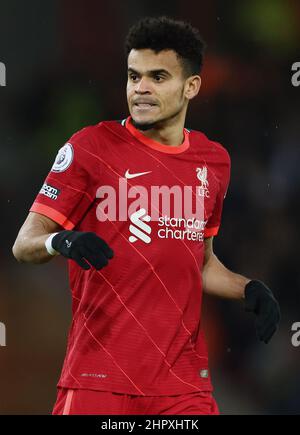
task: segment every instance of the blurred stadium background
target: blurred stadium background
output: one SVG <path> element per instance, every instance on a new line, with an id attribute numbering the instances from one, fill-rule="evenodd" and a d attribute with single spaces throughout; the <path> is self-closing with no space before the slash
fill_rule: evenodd
<path id="1" fill-rule="evenodd" d="M 175 18 L 187 20 L 199 28 L 208 45 L 200 95 L 190 106 L 186 126 L 203 131 L 228 149 L 232 159 L 232 173 L 229 191 L 225 202 L 221 230 L 215 241 L 215 253 L 231 270 L 265 281 L 274 291 L 282 306 L 282 327 L 268 346 L 257 342 L 252 320 L 239 303 L 205 297 L 204 318 L 210 353 L 215 395 L 223 414 L 300 414 L 300 349 L 291 345 L 291 325 L 300 319 L 300 270 L 298 262 L 300 171 L 300 120 L 300 89 L 291 85 L 291 65 L 300 59 L 300 2 L 296 0 L 221 0 L 199 1 L 167 0 L 157 3 L 149 0 L 105 1 L 97 0 L 8 1 L 0 0 L 0 60 L 7 65 L 7 86 L 0 88 L 0 144 L 1 234 L 0 263 L 0 319 L 7 327 L 7 347 L 0 347 L 0 414 L 37 414 L 50 413 L 56 397 L 56 386 L 65 353 L 67 331 L 70 323 L 70 299 L 65 261 L 61 258 L 43 266 L 19 265 L 11 254 L 11 248 L 19 228 L 52 163 L 58 148 L 78 129 L 105 119 L 121 119 L 127 115 L 126 94 L 126 62 L 123 52 L 123 41 L 129 26 L 142 16 L 167 14 Z"/>

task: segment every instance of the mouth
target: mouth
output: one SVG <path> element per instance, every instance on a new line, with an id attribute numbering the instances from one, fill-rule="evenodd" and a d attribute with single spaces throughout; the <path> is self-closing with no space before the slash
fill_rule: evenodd
<path id="1" fill-rule="evenodd" d="M 145 111 L 146 110 L 150 110 L 157 106 L 156 104 L 148 103 L 134 103 L 133 107 L 139 110 Z"/>

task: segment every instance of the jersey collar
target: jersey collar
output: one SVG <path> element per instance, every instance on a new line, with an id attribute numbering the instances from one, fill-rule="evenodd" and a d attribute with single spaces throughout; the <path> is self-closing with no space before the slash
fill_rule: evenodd
<path id="1" fill-rule="evenodd" d="M 183 131 L 184 133 L 184 140 L 182 144 L 177 146 L 173 146 L 162 144 L 146 136 L 133 126 L 131 122 L 131 115 L 125 120 L 125 126 L 134 137 L 144 144 L 151 148 L 164 153 L 171 154 L 177 154 L 181 153 L 185 151 L 189 148 L 190 144 L 189 137 L 189 131 L 185 127 Z"/>

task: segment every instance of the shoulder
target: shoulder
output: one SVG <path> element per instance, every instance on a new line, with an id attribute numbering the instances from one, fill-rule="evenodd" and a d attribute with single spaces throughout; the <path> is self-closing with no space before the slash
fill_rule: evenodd
<path id="1" fill-rule="evenodd" d="M 56 160 L 61 161 L 67 157 L 71 161 L 77 161 L 78 164 L 83 165 L 94 165 L 95 158 L 101 160 L 101 156 L 106 155 L 107 151 L 109 151 L 111 147 L 110 132 L 109 128 L 116 130 L 119 125 L 123 128 L 118 121 L 101 121 L 96 124 L 86 126 L 73 133 L 67 141 L 59 148 Z"/>
<path id="2" fill-rule="evenodd" d="M 84 127 L 72 134 L 72 135 L 68 141 L 70 143 L 73 145 L 87 144 L 91 143 L 96 139 L 97 135 L 102 128 L 103 121 L 102 121 L 97 124 L 93 125 L 89 125 Z"/>
<path id="3" fill-rule="evenodd" d="M 229 183 L 231 170 L 231 160 L 230 155 L 227 149 L 220 143 L 216 141 L 210 139 L 202 132 L 194 130 L 191 130 L 191 143 L 197 160 L 201 160 L 205 162 L 205 166 L 207 167 L 209 172 L 212 176 L 218 183 L 222 190 L 222 191 L 226 191 Z"/>
<path id="4" fill-rule="evenodd" d="M 73 161 L 73 167 L 75 161 L 77 164 L 84 164 L 92 158 L 93 154 L 96 149 L 95 138 L 95 132 L 98 124 L 96 125 L 92 125 L 86 126 L 82 128 L 74 133 L 69 137 L 64 144 L 59 147 L 52 170 L 56 172 L 61 172 L 67 168 Z"/>
<path id="5" fill-rule="evenodd" d="M 201 155 L 206 154 L 206 157 L 210 160 L 223 164 L 230 167 L 231 161 L 230 155 L 227 149 L 222 144 L 207 137 L 207 135 L 200 131 L 194 130 L 190 130 L 191 142 Z"/>
<path id="6" fill-rule="evenodd" d="M 217 156 L 221 158 L 226 161 L 230 161 L 230 157 L 229 153 L 225 147 L 225 146 L 218 142 L 209 138 L 206 134 L 201 131 L 195 130 L 189 130 L 190 132 L 191 142 L 196 145 L 200 152 L 204 152 L 209 154 L 212 156 Z"/>
<path id="7" fill-rule="evenodd" d="M 116 131 L 121 128 L 122 129 L 121 121 L 111 120 L 105 120 L 93 125 L 88 125 L 74 133 L 70 138 L 68 142 L 69 142 L 73 145 L 78 145 L 95 148 L 99 145 L 103 145 L 103 138 L 105 137 L 109 138 L 111 131 Z"/>

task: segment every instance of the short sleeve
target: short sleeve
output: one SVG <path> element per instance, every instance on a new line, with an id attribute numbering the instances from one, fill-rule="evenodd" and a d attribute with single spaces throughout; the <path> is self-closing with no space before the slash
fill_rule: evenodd
<path id="1" fill-rule="evenodd" d="M 66 144 L 59 149 L 53 165 L 44 182 L 31 207 L 30 211 L 39 213 L 50 218 L 64 228 L 69 230 L 74 228 L 81 220 L 93 202 L 95 197 L 95 182 L 92 169 L 94 163 L 88 148 L 91 148 L 91 137 L 88 126 L 72 136 Z"/>
<path id="2" fill-rule="evenodd" d="M 230 174 L 231 164 L 230 157 L 227 151 L 223 147 L 225 158 L 222 159 L 222 163 L 219 165 L 220 167 L 218 178 L 219 180 L 219 189 L 216 198 L 215 204 L 211 215 L 206 225 L 204 233 L 204 237 L 206 238 L 214 236 L 218 234 L 221 223 L 222 212 L 223 206 L 223 202 L 226 196 L 230 180 Z"/>

